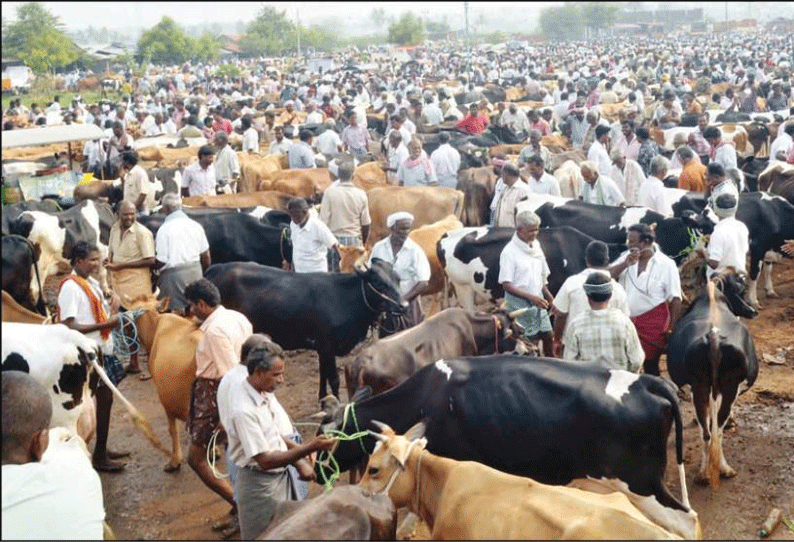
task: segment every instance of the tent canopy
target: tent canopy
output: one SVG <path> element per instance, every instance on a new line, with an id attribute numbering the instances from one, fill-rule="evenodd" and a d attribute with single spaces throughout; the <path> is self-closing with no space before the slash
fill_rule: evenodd
<path id="1" fill-rule="evenodd" d="M 93 124 L 70 124 L 4 131 L 2 138 L 2 148 L 5 149 L 72 142 L 101 139 L 104 132 L 97 126 Z"/>

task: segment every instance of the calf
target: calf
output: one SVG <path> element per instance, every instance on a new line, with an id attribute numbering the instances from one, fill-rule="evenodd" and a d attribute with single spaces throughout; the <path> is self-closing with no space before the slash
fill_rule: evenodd
<path id="1" fill-rule="evenodd" d="M 367 473 L 358 485 L 371 493 L 388 495 L 396 507 L 404 507 L 421 516 L 429 528 L 433 539 L 618 539 L 627 538 L 650 539 L 681 539 L 680 535 L 669 532 L 649 519 L 622 493 L 598 494 L 571 487 L 551 486 L 502 472 L 474 461 L 457 461 L 426 452 L 425 426 L 420 422 L 401 437 L 385 424 L 377 423 L 382 432 L 373 434 L 379 441 L 368 464 Z M 689 519 L 696 521 L 696 514 L 692 511 Z"/>
<path id="2" fill-rule="evenodd" d="M 515 232 L 513 228 L 501 228 L 481 227 L 477 228 L 464 228 L 444 234 L 437 246 L 438 258 L 444 269 L 448 283 L 453 286 L 458 303 L 469 312 L 475 311 L 475 296 L 498 299 L 504 296 L 503 288 L 498 282 L 500 256 L 502 251 Z M 538 239 L 544 252 L 550 271 L 548 286 L 553 295 L 557 293 L 565 279 L 585 269 L 584 253 L 586 246 L 594 239 L 570 227 L 564 226 L 557 228 L 542 228 L 538 234 Z M 614 261 L 625 249 L 625 245 L 610 245 L 610 258 Z"/>
<path id="3" fill-rule="evenodd" d="M 327 398 L 321 432 L 340 430 L 346 434 L 375 428 L 371 420 L 380 420 L 402 432 L 423 419 L 428 419 L 427 436 L 429 452 L 453 459 L 477 461 L 504 472 L 529 477 L 546 484 L 566 484 L 577 477 L 617 478 L 627 483 L 630 490 L 642 496 L 654 495 L 663 506 L 689 511 L 683 464 L 681 418 L 676 396 L 670 384 L 658 377 L 605 368 L 591 364 L 560 363 L 557 359 L 504 355 L 440 360 L 421 369 L 397 387 L 376 396 L 366 387 L 359 390 L 349 406 L 342 405 L 334 398 Z M 335 462 L 343 472 L 359 463 L 375 446 L 372 436 L 353 440 L 340 440 L 333 452 Z M 684 504 L 673 497 L 662 483 L 667 464 L 667 438 L 674 422 L 676 427 L 676 457 Z M 323 459 L 314 466 L 319 480 L 326 480 L 331 472 Z"/>
<path id="4" fill-rule="evenodd" d="M 351 400 L 359 386 L 367 385 L 377 394 L 392 388 L 404 381 L 421 368 L 439 359 L 454 357 L 496 354 L 514 350 L 517 344 L 514 336 L 520 336 L 522 330 L 513 320 L 526 309 L 507 313 L 501 309 L 493 314 L 471 314 L 460 308 L 450 308 L 436 314 L 414 327 L 392 336 L 382 339 L 360 352 L 352 362 L 345 367 L 348 396 Z"/>
<path id="5" fill-rule="evenodd" d="M 748 330 L 735 315 L 754 317 L 757 313 L 741 299 L 744 283 L 730 272 L 714 278 L 679 320 L 668 342 L 667 363 L 670 376 L 679 387 L 690 383 L 695 411 L 704 444 L 700 469 L 695 479 L 699 483 L 711 483 L 712 487 L 719 486 L 719 477 L 733 477 L 737 473 L 727 462 L 724 456 L 722 444 L 724 428 L 741 385 L 745 385 L 744 392 L 753 384 L 758 374 L 758 366 L 754 342 Z"/>

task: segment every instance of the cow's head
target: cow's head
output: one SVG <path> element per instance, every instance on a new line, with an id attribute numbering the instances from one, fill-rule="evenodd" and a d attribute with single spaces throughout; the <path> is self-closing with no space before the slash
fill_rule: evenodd
<path id="1" fill-rule="evenodd" d="M 364 427 L 364 422 L 359 420 L 356 410 L 356 405 L 372 396 L 372 389 L 368 386 L 363 386 L 356 391 L 349 404 L 343 404 L 336 397 L 329 395 L 321 401 L 321 411 L 310 417 L 321 419 L 316 435 L 341 432 L 347 435 L 352 435 L 362 430 L 371 428 L 370 426 Z M 354 440 L 339 440 L 330 453 L 333 457 L 333 462 L 327 453 L 323 452 L 318 455 L 318 460 L 315 465 L 315 472 L 320 483 L 330 479 L 335 471 L 334 463 L 339 466 L 340 471 L 345 471 L 359 463 L 374 446 L 374 440 L 371 436 L 367 435 Z"/>
<path id="2" fill-rule="evenodd" d="M 734 269 L 730 268 L 711 279 L 722 294 L 732 313 L 738 316 L 748 318 L 755 318 L 759 313 L 746 301 L 744 297 L 746 290 L 746 276 L 742 273 L 737 273 Z"/>
<path id="3" fill-rule="evenodd" d="M 490 315 L 493 319 L 495 328 L 494 340 L 498 350 L 493 354 L 500 353 L 515 353 L 520 355 L 524 355 L 529 353 L 526 343 L 522 340 L 524 331 L 524 327 L 516 320 L 529 309 L 526 308 L 513 311 L 507 311 L 504 303 Z"/>
<path id="4" fill-rule="evenodd" d="M 379 441 L 370 457 L 365 474 L 359 485 L 364 491 L 373 494 L 387 494 L 396 507 L 408 506 L 414 496 L 417 477 L 416 471 L 419 467 L 418 459 L 411 460 L 410 457 L 418 458 L 426 446 L 427 442 L 423 437 L 426 427 L 423 422 L 419 422 L 408 430 L 405 435 L 399 436 L 387 425 L 376 421 L 372 422 L 380 429 L 379 433 L 369 431 Z"/>
<path id="5" fill-rule="evenodd" d="M 375 310 L 403 312 L 407 304 L 402 298 L 399 287 L 399 278 L 394 271 L 391 264 L 378 258 L 373 258 L 371 266 L 363 264 L 354 265 L 355 272 L 362 277 L 367 287 L 364 294 L 366 303 Z"/>

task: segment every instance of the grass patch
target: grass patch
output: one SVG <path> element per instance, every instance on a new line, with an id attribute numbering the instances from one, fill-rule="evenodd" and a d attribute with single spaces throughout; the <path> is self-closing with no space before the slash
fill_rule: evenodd
<path id="1" fill-rule="evenodd" d="M 8 109 L 11 101 L 20 98 L 23 105 L 30 108 L 32 103 L 36 103 L 42 110 L 53 100 L 56 94 L 60 97 L 60 103 L 63 109 L 71 108 L 71 102 L 74 96 L 80 94 L 85 104 L 97 103 L 101 98 L 101 92 L 84 92 L 56 91 L 54 85 L 54 80 L 45 76 L 40 76 L 35 81 L 30 91 L 26 94 L 20 94 L 16 96 L 6 95 L 2 95 L 2 107 L 3 111 Z M 108 97 L 115 98 L 115 92 L 111 92 Z"/>

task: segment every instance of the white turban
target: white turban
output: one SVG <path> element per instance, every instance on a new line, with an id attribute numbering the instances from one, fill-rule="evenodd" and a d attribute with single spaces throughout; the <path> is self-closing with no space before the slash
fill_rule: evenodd
<path id="1" fill-rule="evenodd" d="M 339 176 L 338 171 L 339 166 L 337 160 L 332 160 L 332 161 L 328 163 L 328 168 L 327 166 L 328 171 L 336 177 L 338 177 Z"/>
<path id="2" fill-rule="evenodd" d="M 388 216 L 387 221 L 387 227 L 392 228 L 397 221 L 404 220 L 408 220 L 412 222 L 414 221 L 414 217 L 411 213 L 403 211 L 395 212 Z"/>

